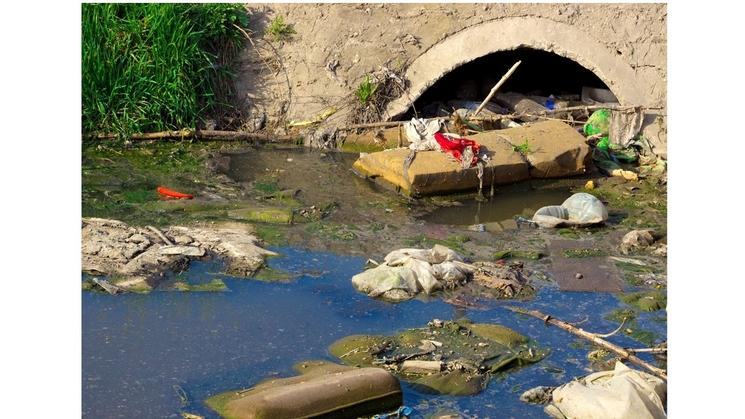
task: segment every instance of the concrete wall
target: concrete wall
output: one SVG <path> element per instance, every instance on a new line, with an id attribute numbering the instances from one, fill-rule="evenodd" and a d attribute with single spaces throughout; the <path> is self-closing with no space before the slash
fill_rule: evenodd
<path id="1" fill-rule="evenodd" d="M 339 110 L 328 122 L 343 124 L 354 99 L 353 92 L 365 75 L 383 66 L 404 68 L 411 84 L 407 95 L 389 106 L 390 117 L 405 110 L 416 97 L 450 70 L 486 54 L 525 46 L 549 51 L 573 60 L 594 72 L 611 88 L 622 103 L 661 108 L 647 122 L 654 122 L 645 131 L 653 140 L 657 152 L 666 156 L 665 116 L 666 112 L 667 39 L 666 34 L 667 11 L 665 4 L 418 4 L 277 4 L 273 5 L 246 5 L 252 14 L 255 48 L 249 45 L 240 56 L 237 90 L 242 106 L 255 113 L 266 112 L 269 119 L 279 126 L 290 120 L 307 119 L 334 105 Z M 290 41 L 274 42 L 264 33 L 265 27 L 278 14 L 298 32 Z"/>

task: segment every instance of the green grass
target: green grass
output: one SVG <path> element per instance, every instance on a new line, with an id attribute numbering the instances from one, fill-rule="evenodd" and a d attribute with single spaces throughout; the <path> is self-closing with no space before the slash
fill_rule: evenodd
<path id="1" fill-rule="evenodd" d="M 133 133 L 194 128 L 199 119 L 228 109 L 231 73 L 228 66 L 243 43 L 243 35 L 235 26 L 246 27 L 248 19 L 245 9 L 239 4 L 82 4 L 82 127 L 84 132 L 113 132 L 125 137 Z"/>
<path id="2" fill-rule="evenodd" d="M 532 152 L 532 150 L 527 139 L 526 139 L 520 144 L 515 146 L 515 145 L 512 146 L 513 150 L 522 154 L 527 154 L 531 152 Z"/>
<path id="3" fill-rule="evenodd" d="M 362 105 L 366 104 L 372 98 L 378 87 L 378 84 L 373 82 L 370 75 L 366 75 L 364 80 L 360 84 L 355 92 L 355 94 L 359 100 Z"/>
<path id="4" fill-rule="evenodd" d="M 579 249 L 566 249 L 563 253 L 564 257 L 569 258 L 579 258 L 590 257 L 605 256 L 608 254 L 604 250 L 596 248 L 581 248 Z"/>
<path id="5" fill-rule="evenodd" d="M 285 23 L 282 15 L 278 15 L 270 24 L 267 29 L 267 33 L 276 41 L 289 40 L 293 34 L 296 34 L 296 32 L 291 24 Z"/>

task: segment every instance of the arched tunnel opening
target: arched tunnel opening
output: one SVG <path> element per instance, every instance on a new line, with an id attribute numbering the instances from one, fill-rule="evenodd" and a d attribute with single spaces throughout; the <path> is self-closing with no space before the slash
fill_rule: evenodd
<path id="1" fill-rule="evenodd" d="M 517 93 L 545 106 L 548 97 L 552 96 L 557 100 L 564 101 L 568 106 L 601 102 L 617 102 L 606 84 L 595 74 L 575 61 L 547 51 L 524 47 L 513 50 L 496 52 L 477 59 L 456 68 L 437 81 L 422 94 L 402 118 L 444 116 L 446 112 L 463 106 L 463 102 L 480 102 L 484 100 L 492 88 L 515 62 L 522 61 L 521 65 L 500 88 L 496 97 L 490 101 L 508 112 L 510 106 L 499 98 L 502 94 Z"/>

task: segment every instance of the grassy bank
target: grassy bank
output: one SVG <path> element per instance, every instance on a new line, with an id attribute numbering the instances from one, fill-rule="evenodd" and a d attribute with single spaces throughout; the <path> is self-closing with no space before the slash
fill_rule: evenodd
<path id="1" fill-rule="evenodd" d="M 82 4 L 82 126 L 85 133 L 98 131 L 115 132 L 125 136 L 132 133 L 195 127 L 200 118 L 219 116 L 229 109 L 230 82 L 231 74 L 229 65 L 243 41 L 243 33 L 235 26 L 246 27 L 248 18 L 245 9 L 239 4 Z"/>

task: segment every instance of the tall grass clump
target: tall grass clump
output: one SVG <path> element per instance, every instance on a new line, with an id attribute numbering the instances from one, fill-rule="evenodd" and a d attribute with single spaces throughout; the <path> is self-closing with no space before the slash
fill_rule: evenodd
<path id="1" fill-rule="evenodd" d="M 84 132 L 104 131 L 117 133 L 123 136 L 138 132 L 147 132 L 195 127 L 198 120 L 208 115 L 214 116 L 228 108 L 231 89 L 229 65 L 243 41 L 243 35 L 237 27 L 246 28 L 248 19 L 245 9 L 240 4 L 82 4 L 82 124 Z"/>

